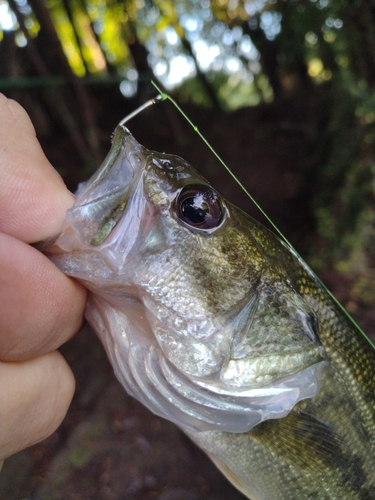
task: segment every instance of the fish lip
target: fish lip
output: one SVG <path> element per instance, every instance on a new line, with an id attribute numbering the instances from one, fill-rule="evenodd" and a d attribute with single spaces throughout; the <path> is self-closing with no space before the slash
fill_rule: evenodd
<path id="1" fill-rule="evenodd" d="M 70 216 L 70 225 L 74 231 L 74 222 L 72 225 L 72 219 L 74 219 L 74 212 L 82 209 L 100 201 L 100 197 L 95 197 L 91 199 L 87 191 L 94 192 L 96 187 L 101 184 L 104 178 L 109 175 L 115 163 L 123 150 L 125 138 L 127 139 L 132 138 L 136 144 L 140 146 L 125 126 L 117 126 L 113 135 L 111 148 L 99 167 L 90 179 L 86 182 L 80 184 L 76 193 L 75 201 L 72 207 L 67 210 L 67 220 Z M 38 250 L 43 252 L 49 250 L 57 241 L 65 229 L 44 240 L 37 242 L 32 245 Z M 102 242 L 96 242 L 96 237 L 91 234 L 87 234 L 77 231 L 82 242 L 89 247 L 97 246 Z"/>
<path id="2" fill-rule="evenodd" d="M 61 231 L 60 231 L 45 239 L 31 244 L 30 246 L 31 246 L 38 250 L 42 252 L 48 251 L 49 248 L 53 246 L 61 234 Z"/>
<path id="3" fill-rule="evenodd" d="M 111 148 L 99 167 L 89 180 L 84 185 L 83 189 L 79 190 L 76 198 L 76 202 L 79 202 L 81 195 L 83 196 L 89 187 L 92 192 L 98 185 L 102 184 L 104 178 L 108 176 L 112 171 L 116 162 L 124 152 L 130 162 L 129 153 L 130 152 L 147 155 L 148 150 L 138 143 L 128 129 L 124 126 L 119 125 L 116 128 L 113 135 Z M 141 166 L 137 166 L 135 161 L 134 167 L 142 170 Z"/>
<path id="4" fill-rule="evenodd" d="M 118 126 L 115 131 L 111 148 L 101 165 L 89 181 L 83 185 L 77 194 L 74 205 L 67 212 L 66 219 L 67 223 L 62 234 L 53 242 L 70 252 L 72 248 L 85 251 L 94 250 L 108 254 L 109 266 L 113 260 L 113 253 L 110 248 L 113 242 L 116 247 L 117 229 L 128 209 L 128 205 L 132 205 L 132 199 L 140 186 L 143 190 L 142 178 L 149 151 L 137 142 L 127 128 L 123 126 Z M 46 243 L 41 247 L 46 250 Z"/>

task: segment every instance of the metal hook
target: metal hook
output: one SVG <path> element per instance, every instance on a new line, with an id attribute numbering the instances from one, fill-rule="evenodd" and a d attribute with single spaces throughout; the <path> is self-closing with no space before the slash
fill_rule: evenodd
<path id="1" fill-rule="evenodd" d="M 150 106 L 158 103 L 164 100 L 164 98 L 160 93 L 159 95 L 152 99 L 151 99 L 142 105 L 119 122 L 118 126 L 121 126 L 145 109 Z"/>

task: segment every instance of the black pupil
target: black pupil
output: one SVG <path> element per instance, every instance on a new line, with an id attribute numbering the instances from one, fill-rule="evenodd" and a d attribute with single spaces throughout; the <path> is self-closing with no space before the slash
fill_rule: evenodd
<path id="1" fill-rule="evenodd" d="M 204 185 L 197 185 L 191 184 L 184 187 L 179 193 L 174 206 L 176 216 L 179 221 L 193 231 L 211 232 L 220 226 L 224 214 L 219 195 L 211 187 Z"/>
<path id="2" fill-rule="evenodd" d="M 183 201 L 181 205 L 181 211 L 183 215 L 187 221 L 193 224 L 199 224 L 205 221 L 209 215 L 210 209 L 202 194 L 198 194 L 193 197 L 188 198 Z"/>

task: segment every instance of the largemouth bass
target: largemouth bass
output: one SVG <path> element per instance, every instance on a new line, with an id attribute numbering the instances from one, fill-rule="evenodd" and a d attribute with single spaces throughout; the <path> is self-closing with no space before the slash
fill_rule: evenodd
<path id="1" fill-rule="evenodd" d="M 252 500 L 375 499 L 375 352 L 368 342 L 332 300 L 305 263 L 280 239 L 221 196 L 193 167 L 177 156 L 153 152 L 140 145 L 125 126 L 118 125 L 111 149 L 98 172 L 79 190 L 74 206 L 68 211 L 63 230 L 47 254 L 64 273 L 81 281 L 90 291 L 86 312 L 87 319 L 101 339 L 118 378 L 128 392 L 155 413 L 174 422 L 205 452 L 236 487 Z"/>

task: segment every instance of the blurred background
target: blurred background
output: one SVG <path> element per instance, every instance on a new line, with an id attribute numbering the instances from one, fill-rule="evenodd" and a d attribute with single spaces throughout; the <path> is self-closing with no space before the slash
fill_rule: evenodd
<path id="1" fill-rule="evenodd" d="M 374 179 L 375 173 L 375 0 L 367 0 L 51 0 L 0 0 L 0 91 L 22 104 L 30 115 L 44 151 L 72 191 L 96 170 L 109 149 L 111 135 L 118 121 L 157 93 L 150 79 L 174 97 L 263 208 L 373 339 L 375 331 Z M 63 425 L 47 440 L 7 460 L 0 476 L 0 497 L 5 500 L 202 500 L 241 499 L 200 450 L 196 449 L 174 426 L 155 417 L 127 395 L 117 383 L 101 347 L 87 327 L 62 349 L 77 378 L 77 393 Z M 137 140 L 150 149 L 180 155 L 196 167 L 220 191 L 263 223 L 264 219 L 169 101 L 146 110 L 127 124 Z"/>

